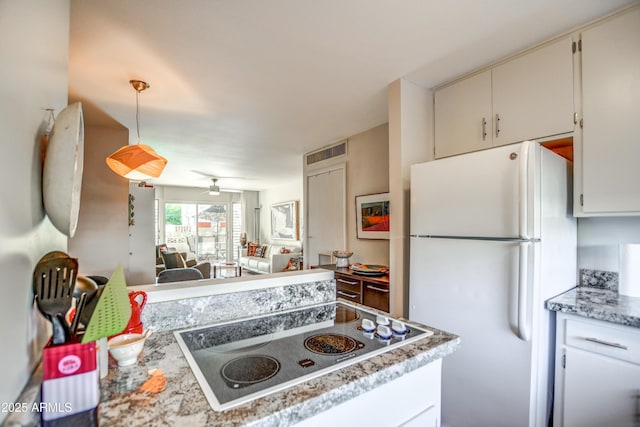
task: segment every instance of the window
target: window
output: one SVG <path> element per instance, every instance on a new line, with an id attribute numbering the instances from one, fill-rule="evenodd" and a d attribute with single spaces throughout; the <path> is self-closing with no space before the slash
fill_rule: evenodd
<path id="1" fill-rule="evenodd" d="M 225 262 L 233 258 L 233 254 L 228 252 L 235 246 L 232 240 L 232 235 L 228 233 L 229 211 L 227 203 L 202 204 L 196 203 L 165 203 L 165 239 L 168 246 L 174 247 L 181 252 L 188 252 L 188 258 L 194 257 L 198 260 L 206 260 L 214 262 Z"/>
<path id="2" fill-rule="evenodd" d="M 232 255 L 232 259 L 237 261 L 240 257 L 242 246 L 240 242 L 242 226 L 242 222 L 241 220 L 242 214 L 242 210 L 241 203 L 235 202 L 232 205 L 232 242 L 233 248 Z"/>

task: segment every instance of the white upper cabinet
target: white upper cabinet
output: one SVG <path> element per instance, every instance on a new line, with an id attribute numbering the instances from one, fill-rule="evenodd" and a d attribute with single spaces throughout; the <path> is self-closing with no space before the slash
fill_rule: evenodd
<path id="1" fill-rule="evenodd" d="M 581 194 L 575 206 L 577 214 L 586 216 L 607 215 L 640 215 L 640 7 L 611 19 L 582 32 L 582 93 L 583 121 L 581 155 L 576 157 L 576 166 L 581 174 L 581 180 L 576 180 L 575 195 Z"/>
<path id="2" fill-rule="evenodd" d="M 526 140 L 573 132 L 575 124 L 572 37 L 565 37 L 556 41 L 533 50 L 483 72 L 453 83 L 435 91 L 434 99 L 435 129 L 435 157 L 438 158 Z"/>
<path id="3" fill-rule="evenodd" d="M 572 37 L 567 37 L 493 68 L 492 72 L 494 124 L 494 145 L 504 145 L 531 139 L 545 137 L 572 132 L 574 128 L 574 99 Z"/>
<path id="4" fill-rule="evenodd" d="M 461 153 L 492 147 L 492 121 L 491 70 L 479 74 L 465 79 L 435 92 L 435 154 L 436 158 L 445 157 Z"/>

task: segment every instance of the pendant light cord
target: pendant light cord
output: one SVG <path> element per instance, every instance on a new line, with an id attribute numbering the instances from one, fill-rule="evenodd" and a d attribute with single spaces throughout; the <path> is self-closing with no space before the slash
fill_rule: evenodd
<path id="1" fill-rule="evenodd" d="M 140 91 L 136 90 L 136 121 L 137 135 L 137 139 L 138 145 L 140 142 L 139 121 L 140 112 L 139 105 L 139 99 Z"/>

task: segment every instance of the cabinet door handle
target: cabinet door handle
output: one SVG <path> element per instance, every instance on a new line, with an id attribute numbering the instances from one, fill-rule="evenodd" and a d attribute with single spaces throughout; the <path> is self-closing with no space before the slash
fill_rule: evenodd
<path id="1" fill-rule="evenodd" d="M 628 347 L 618 343 L 604 341 L 597 338 L 590 337 L 586 337 L 585 340 L 590 342 L 620 349 L 624 350 L 628 350 Z"/>
<path id="2" fill-rule="evenodd" d="M 367 285 L 366 288 L 372 290 L 380 292 L 388 293 L 391 292 L 387 289 L 377 287 L 369 285 Z"/>
<path id="3" fill-rule="evenodd" d="M 487 133 L 486 129 L 487 123 L 486 118 L 484 117 L 482 117 L 482 139 L 483 141 L 486 139 Z"/>
<path id="4" fill-rule="evenodd" d="M 500 119 L 499 114 L 496 114 L 495 117 L 495 128 L 496 126 L 495 136 L 498 137 L 500 132 Z"/>
<path id="5" fill-rule="evenodd" d="M 353 299 L 355 299 L 359 297 L 359 294 L 356 294 L 339 290 L 338 289 L 337 294 Z"/>
<path id="6" fill-rule="evenodd" d="M 337 279 L 338 282 L 344 283 L 350 285 L 354 285 L 354 286 L 359 284 L 359 282 L 357 281 L 350 281 L 342 279 Z"/>

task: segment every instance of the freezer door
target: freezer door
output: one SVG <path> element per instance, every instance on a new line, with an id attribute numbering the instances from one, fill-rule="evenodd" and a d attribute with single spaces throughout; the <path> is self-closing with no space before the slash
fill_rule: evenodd
<path id="1" fill-rule="evenodd" d="M 531 237 L 532 227 L 527 222 L 533 219 L 533 202 L 532 198 L 535 172 L 535 153 L 540 147 L 536 142 L 525 142 L 428 162 L 411 166 L 411 235 L 437 235 L 510 238 L 515 237 Z"/>
<path id="2" fill-rule="evenodd" d="M 533 356 L 535 340 L 525 341 L 518 337 L 518 292 L 521 243 L 509 242 L 444 239 L 411 238 L 410 302 L 409 319 L 459 335 L 462 341 L 460 349 L 443 359 L 442 390 L 442 419 L 445 426 L 492 426 L 496 427 L 529 426 L 536 410 L 535 380 L 538 368 Z M 531 324 L 532 306 L 532 287 L 526 287 L 525 314 L 526 323 Z M 534 249 L 529 248 L 529 262 L 533 262 Z M 533 268 L 528 268 L 528 275 L 533 274 Z"/>

